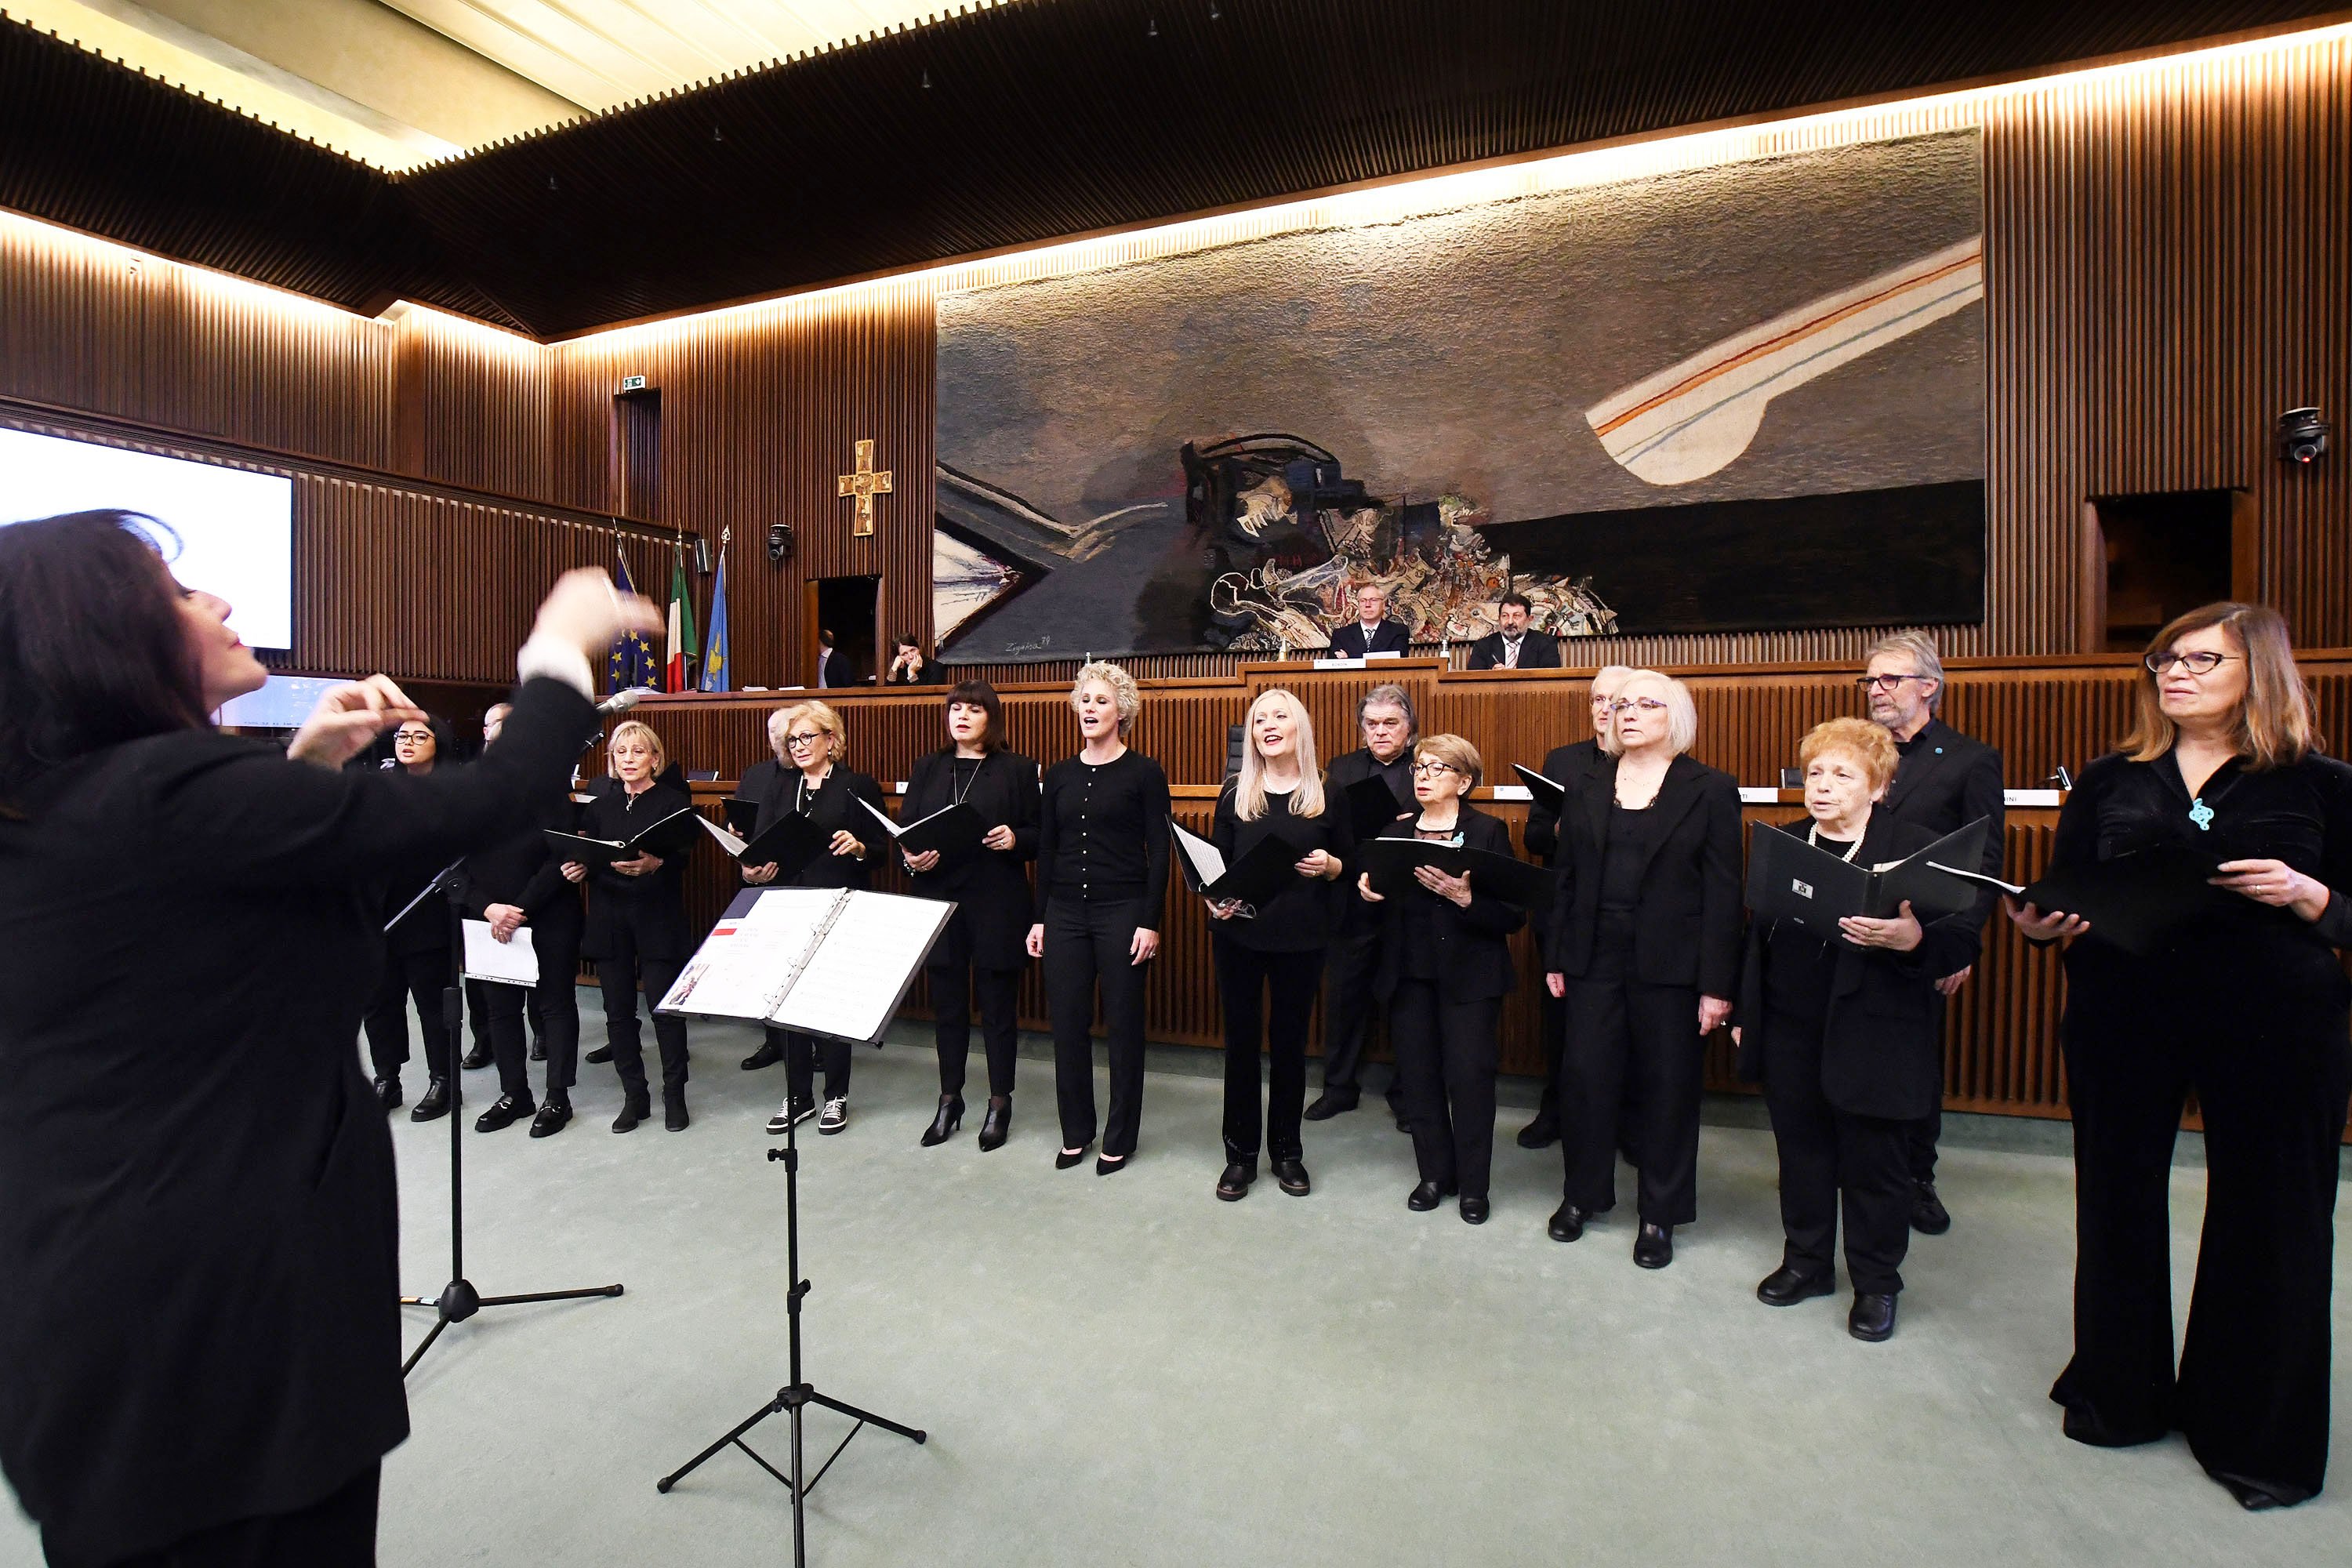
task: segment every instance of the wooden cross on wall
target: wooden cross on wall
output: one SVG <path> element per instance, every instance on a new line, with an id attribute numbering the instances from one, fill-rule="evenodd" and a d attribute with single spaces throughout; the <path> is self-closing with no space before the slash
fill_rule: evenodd
<path id="1" fill-rule="evenodd" d="M 854 443 L 854 472 L 837 476 L 837 496 L 844 498 L 856 497 L 856 506 L 852 535 L 861 537 L 874 534 L 875 496 L 893 491 L 893 473 L 889 470 L 876 470 L 873 466 L 875 441 L 862 438 Z"/>

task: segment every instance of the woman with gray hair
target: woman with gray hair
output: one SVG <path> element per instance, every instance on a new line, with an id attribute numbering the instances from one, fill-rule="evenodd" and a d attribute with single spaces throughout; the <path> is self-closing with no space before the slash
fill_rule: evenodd
<path id="1" fill-rule="evenodd" d="M 1107 1025 L 1111 1092 L 1096 1173 L 1103 1176 L 1123 1169 L 1137 1142 L 1144 1065 L 1145 967 L 1158 952 L 1169 866 L 1171 796 L 1165 773 L 1155 761 L 1129 749 L 1125 739 L 1140 710 L 1141 695 L 1131 675 L 1115 664 L 1094 660 L 1078 671 L 1069 700 L 1081 731 L 1082 750 L 1045 771 L 1037 857 L 1036 918 L 1026 938 L 1029 955 L 1041 958 L 1055 1043 L 1057 1100 L 1064 1138 L 1055 1168 L 1079 1164 L 1097 1132 L 1091 1026 L 1098 985 Z"/>

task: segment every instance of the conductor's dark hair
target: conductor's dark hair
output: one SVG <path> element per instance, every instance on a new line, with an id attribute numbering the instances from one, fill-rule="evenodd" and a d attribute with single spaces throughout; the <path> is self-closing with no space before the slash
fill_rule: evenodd
<path id="1" fill-rule="evenodd" d="M 985 711 L 988 721 L 982 742 L 984 752 L 992 753 L 1003 748 L 1002 701 L 992 684 L 983 679 L 968 679 L 958 684 L 948 692 L 943 704 L 943 711 L 960 703 L 980 708 Z"/>
<path id="2" fill-rule="evenodd" d="M 170 532 L 152 519 L 125 511 L 98 510 L 67 514 L 0 527 L 0 805 L 16 803 L 30 782 L 61 763 L 109 746 L 158 733 L 201 727 L 206 721 L 200 672 L 157 541 Z"/>
<path id="3" fill-rule="evenodd" d="M 1516 591 L 1506 594 L 1499 598 L 1497 605 L 1498 611 L 1502 608 L 1516 606 L 1532 615 L 1533 606 L 1528 597 Z"/>

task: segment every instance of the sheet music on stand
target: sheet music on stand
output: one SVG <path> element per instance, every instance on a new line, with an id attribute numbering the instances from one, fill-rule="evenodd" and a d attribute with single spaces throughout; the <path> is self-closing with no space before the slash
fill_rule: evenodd
<path id="1" fill-rule="evenodd" d="M 854 889 L 750 889 L 737 897 L 656 1009 L 675 1015 L 749 1020 L 864 1044 L 879 1037 L 956 906 L 950 902 Z"/>

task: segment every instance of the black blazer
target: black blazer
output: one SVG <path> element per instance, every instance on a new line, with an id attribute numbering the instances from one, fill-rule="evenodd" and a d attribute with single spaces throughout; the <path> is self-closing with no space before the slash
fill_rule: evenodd
<path id="1" fill-rule="evenodd" d="M 1410 634 L 1402 624 L 1387 618 L 1376 626 L 1367 646 L 1360 621 L 1352 619 L 1331 635 L 1330 650 L 1334 657 L 1362 658 L 1370 653 L 1396 652 L 1402 655 L 1410 651 Z"/>
<path id="2" fill-rule="evenodd" d="M 1471 879 L 1472 902 L 1465 909 L 1418 887 L 1371 907 L 1383 910 L 1381 962 L 1374 987 L 1383 1002 L 1392 996 L 1402 971 L 1405 928 L 1402 908 L 1405 899 L 1425 899 L 1435 906 L 1435 928 L 1440 947 L 1440 990 L 1449 1003 L 1482 1000 L 1507 994 L 1516 988 L 1516 971 L 1506 939 L 1527 921 L 1524 909 L 1480 890 L 1475 873 Z M 1460 804 L 1458 824 L 1465 847 L 1507 856 L 1513 855 L 1507 824 L 1476 810 L 1465 800 Z M 1389 825 L 1378 837 L 1413 837 L 1417 815 Z M 1350 896 L 1363 901 L 1350 879 Z"/>
<path id="3" fill-rule="evenodd" d="M 992 970 L 1019 969 L 1026 964 L 1025 936 L 1032 921 L 1033 900 L 1025 867 L 1037 854 L 1040 821 L 1039 770 L 1035 761 L 1007 750 L 984 757 L 964 797 L 988 826 L 1005 826 L 1013 830 L 1013 847 L 1009 852 L 982 848 L 958 860 L 944 856 L 933 871 L 910 878 L 918 896 L 958 901 L 960 913 L 973 934 L 973 966 Z M 950 805 L 954 796 L 953 745 L 920 756 L 914 763 L 901 811 L 902 821 L 912 821 Z"/>
<path id="4" fill-rule="evenodd" d="M 1940 1037 L 1944 1003 L 1933 982 L 1975 963 L 1980 948 L 1980 922 L 1973 912 L 1964 912 L 1923 924 L 1923 942 L 1909 953 L 1839 944 L 1819 1054 L 1820 1086 L 1832 1106 L 1853 1114 L 1914 1121 L 1938 1108 L 1942 1091 Z M 1765 952 L 1780 929 L 1778 921 L 1751 924 L 1746 946 L 1737 1018 L 1741 1031 L 1737 1071 L 1747 1081 L 1762 1081 L 1791 1058 L 1804 1058 L 1808 1043 L 1773 1039 L 1764 1000 Z M 1865 865 L 1899 859 L 1940 836 L 1874 810 L 1855 858 Z M 1780 939 L 1813 943 L 1811 935 L 1792 925 Z"/>
<path id="5" fill-rule="evenodd" d="M 760 796 L 753 836 L 795 810 L 796 801 L 805 805 L 810 820 L 828 834 L 845 829 L 865 847 L 865 858 L 822 851 L 790 881 L 775 885 L 866 890 L 870 887 L 873 867 L 886 852 L 889 833 L 859 805 L 860 801 L 887 815 L 887 800 L 874 778 L 836 763 L 824 787 L 812 793 L 802 791 L 799 770 L 778 768 Z"/>
<path id="6" fill-rule="evenodd" d="M 1607 758 L 1596 740 L 1589 739 L 1551 749 L 1538 772 L 1563 786 L 1570 810 L 1585 781 Z M 1538 798 L 1531 801 L 1523 836 L 1529 856 L 1549 867 L 1554 864 L 1559 847 L 1559 815 Z"/>
<path id="7" fill-rule="evenodd" d="M 1895 779 L 1873 815 L 1925 829 L 1932 839 L 1958 830 L 1982 816 L 1991 818 L 1980 868 L 1985 875 L 2000 878 L 2005 858 L 2005 803 L 2001 755 L 1997 751 L 1948 727 L 1939 719 L 1931 719 L 1899 765 Z M 1990 914 L 2000 894 L 1988 887 L 1979 898 L 1978 923 Z"/>
<path id="8" fill-rule="evenodd" d="M 287 760 L 282 748 L 198 729 L 157 735 L 86 753 L 34 782 L 0 834 L 0 1465 L 58 1559 L 112 1562 L 236 1519 L 289 1509 L 333 1491 L 404 1438 L 396 1198 L 391 1140 L 352 1045 L 383 952 L 373 886 L 406 865 L 442 865 L 526 828 L 562 791 L 593 715 L 589 700 L 558 680 L 521 687 L 499 742 L 479 763 L 413 777 L 396 771 L 331 771 Z"/>
<path id="9" fill-rule="evenodd" d="M 1523 636 L 1517 669 L 1561 668 L 1563 663 L 1558 641 L 1546 634 L 1530 629 Z M 1473 642 L 1467 661 L 1467 669 L 1477 670 L 1503 668 L 1504 638 L 1499 631 Z"/>
<path id="10" fill-rule="evenodd" d="M 562 876 L 561 866 L 541 829 L 573 832 L 578 812 L 567 798 L 551 804 L 534 826 L 467 858 L 460 870 L 456 896 L 467 917 L 482 921 L 490 904 L 510 904 L 524 910 L 536 949 L 553 944 L 575 953 L 583 935 L 584 918 L 577 888 Z"/>
<path id="11" fill-rule="evenodd" d="M 1704 995 L 1733 1000 L 1738 981 L 1743 916 L 1741 827 L 1738 788 L 1731 776 L 1683 755 L 1672 762 L 1653 804 L 1639 818 L 1646 858 L 1633 930 L 1633 978 L 1640 983 L 1693 986 Z M 1572 976 L 1582 976 L 1590 966 L 1599 918 L 1603 855 L 1619 759 L 1606 756 L 1587 777 L 1562 827 L 1557 887 L 1545 948 L 1548 969 Z"/>
<path id="12" fill-rule="evenodd" d="M 1411 752 L 1408 748 L 1396 763 L 1384 767 L 1375 761 L 1369 748 L 1360 747 L 1333 760 L 1325 772 L 1326 793 L 1338 801 L 1349 787 L 1375 775 L 1382 776 L 1397 799 L 1399 814 L 1418 811 L 1412 791 Z M 1351 853 L 1335 910 L 1334 933 L 1339 939 L 1362 940 L 1376 933 L 1382 923 L 1381 906 L 1363 901 L 1355 890 L 1356 879 L 1363 868 Z"/>
<path id="13" fill-rule="evenodd" d="M 594 960 L 612 952 L 616 937 L 625 931 L 633 939 L 638 958 L 677 963 L 690 956 L 697 943 L 684 908 L 682 884 L 690 849 L 667 857 L 659 868 L 646 876 L 628 877 L 602 866 L 589 871 L 582 953 Z M 621 780 L 607 774 L 589 782 L 582 791 L 593 799 L 579 811 L 580 831 L 590 837 L 626 840 L 655 821 L 691 804 L 689 794 L 658 781 L 630 806 Z"/>

